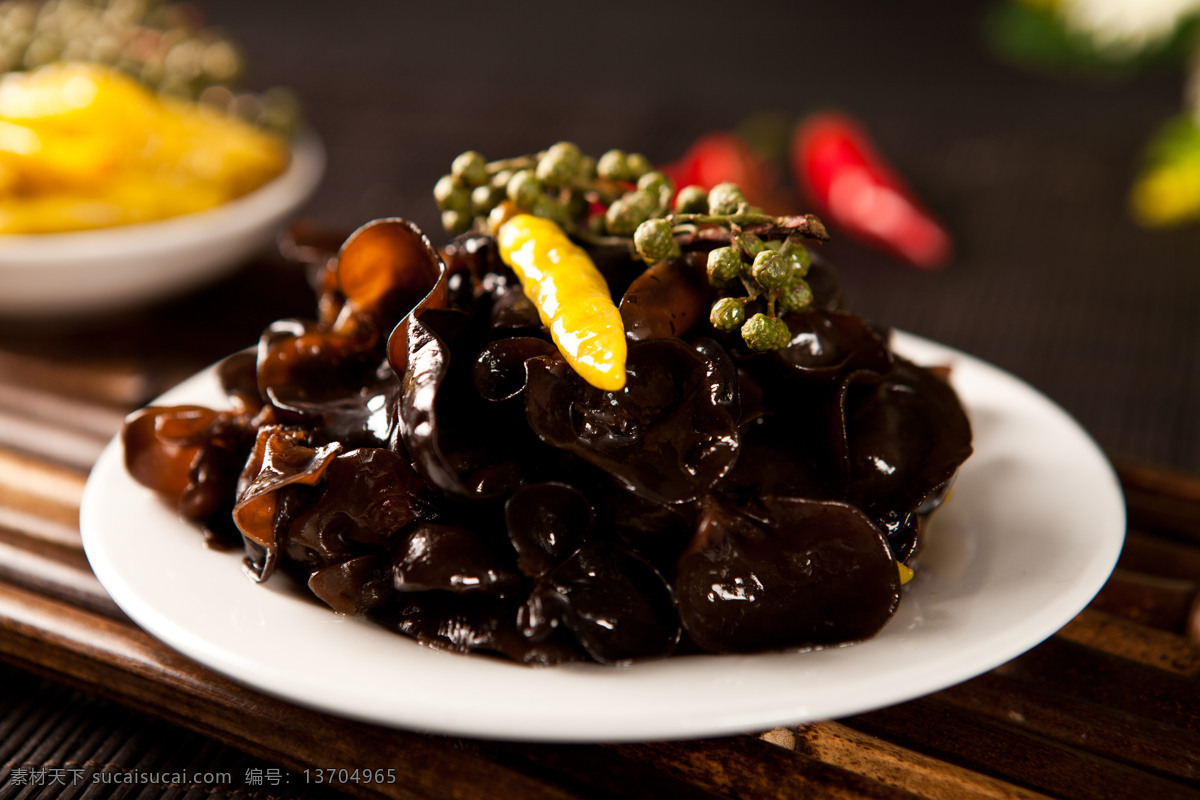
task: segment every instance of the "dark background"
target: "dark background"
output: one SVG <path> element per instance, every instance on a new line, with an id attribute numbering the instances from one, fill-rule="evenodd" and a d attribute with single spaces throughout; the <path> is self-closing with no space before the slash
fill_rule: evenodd
<path id="1" fill-rule="evenodd" d="M 1146 231 L 1129 220 L 1126 195 L 1146 140 L 1182 104 L 1183 69 L 1156 69 L 1120 81 L 1038 73 L 1005 62 L 985 44 L 984 25 L 993 2 L 805 2 L 760 4 L 524 3 L 261 2 L 211 0 L 202 5 L 210 22 L 225 29 L 246 50 L 251 88 L 287 85 L 300 94 L 307 118 L 329 148 L 328 177 L 305 212 L 322 222 L 351 228 L 377 216 L 405 215 L 441 236 L 430 189 L 458 152 L 475 148 L 492 158 L 534 151 L 566 138 L 594 155 L 614 146 L 643 152 L 658 163 L 678 158 L 695 138 L 769 111 L 789 120 L 822 108 L 839 108 L 860 118 L 884 153 L 951 228 L 959 251 L 952 265 L 938 274 L 913 271 L 842 236 L 824 249 L 841 269 L 855 307 L 867 316 L 971 352 L 1018 375 L 1061 403 L 1110 451 L 1200 473 L 1200 314 L 1200 229 Z"/>

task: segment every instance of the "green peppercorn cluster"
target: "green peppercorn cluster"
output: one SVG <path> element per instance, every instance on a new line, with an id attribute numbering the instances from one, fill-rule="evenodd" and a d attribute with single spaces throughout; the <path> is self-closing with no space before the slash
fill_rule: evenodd
<path id="1" fill-rule="evenodd" d="M 764 243 L 757 235 L 742 232 L 742 226 L 769 221 L 770 217 L 748 203 L 740 187 L 732 183 L 721 183 L 707 191 L 697 186 L 684 187 L 676 197 L 671 214 L 642 221 L 634 233 L 635 250 L 649 264 L 680 255 L 680 248 L 675 235 L 677 231 L 699 225 L 724 227 L 730 231 L 730 245 L 710 250 L 707 263 L 708 282 L 725 294 L 710 309 L 710 322 L 719 330 L 727 332 L 739 331 L 747 346 L 758 351 L 782 349 L 790 343 L 790 331 L 780 314 L 808 309 L 813 299 L 811 288 L 805 280 L 811 261 L 809 252 L 796 236 Z M 747 316 L 747 304 L 758 304 L 763 310 Z"/>
<path id="2" fill-rule="evenodd" d="M 445 230 L 452 235 L 463 233 L 477 223 L 486 228 L 488 215 L 504 202 L 517 210 L 554 220 L 571 233 L 599 235 L 632 236 L 640 222 L 664 211 L 673 188 L 664 174 L 654 171 L 645 155 L 609 149 L 598 160 L 583 154 L 575 143 L 562 141 L 537 154 L 489 161 L 476 151 L 467 151 L 454 158 L 450 172 L 439 179 L 433 190 Z M 605 215 L 590 214 L 595 203 L 609 210 Z"/>
<path id="3" fill-rule="evenodd" d="M 193 4 L 163 0 L 1 0 L 0 5 L 0 72 L 29 70 L 58 61 L 78 61 L 108 65 L 121 70 L 155 91 L 216 106 L 257 126 L 283 133 L 291 133 L 299 123 L 299 105 L 293 92 L 275 88 L 261 94 L 235 91 L 245 72 L 245 59 L 237 44 L 214 28 L 200 25 Z"/>
<path id="4" fill-rule="evenodd" d="M 572 142 L 560 142 L 537 154 L 492 161 L 472 150 L 455 157 L 450 172 L 439 179 L 433 191 L 446 231 L 453 236 L 473 229 L 491 231 L 490 216 L 501 205 L 556 221 L 571 235 L 587 242 L 627 240 L 635 257 L 650 265 L 682 256 L 682 241 L 692 242 L 697 229 L 718 228 L 730 243 L 708 252 L 707 278 L 721 295 L 711 308 L 710 321 L 719 331 L 739 331 L 748 348 L 758 351 L 777 350 L 790 344 L 790 330 L 781 315 L 809 308 L 814 297 L 806 279 L 811 257 L 794 228 L 750 204 L 737 184 L 723 183 L 706 190 L 696 185 L 677 188 L 666 174 L 653 168 L 645 156 L 613 149 L 592 160 Z M 764 242 L 749 228 L 782 231 L 781 237 Z"/>
<path id="5" fill-rule="evenodd" d="M 788 346 L 791 337 L 790 330 L 780 314 L 802 311 L 810 307 L 813 300 L 813 292 L 805 279 L 811 263 L 811 254 L 794 236 L 779 241 L 763 242 L 759 237 L 748 234 L 735 234 L 729 246 L 715 248 L 709 252 L 707 263 L 708 279 L 713 286 L 726 291 L 736 287 L 744 291 L 745 295 L 727 294 L 715 302 L 710 313 L 710 320 L 714 327 L 725 332 L 739 331 L 747 346 L 756 351 L 776 350 Z M 764 309 L 747 317 L 747 307 L 753 303 Z"/>

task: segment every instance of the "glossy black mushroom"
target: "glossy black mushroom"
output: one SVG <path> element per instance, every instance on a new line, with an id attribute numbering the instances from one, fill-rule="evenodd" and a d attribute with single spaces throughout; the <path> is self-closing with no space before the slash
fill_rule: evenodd
<path id="1" fill-rule="evenodd" d="M 359 553 L 374 553 L 389 550 L 402 535 L 403 529 L 424 516 L 431 508 L 428 489 L 419 479 L 407 460 L 390 450 L 379 448 L 358 448 L 337 453 L 322 467 L 318 492 L 308 493 L 303 502 L 297 502 L 289 515 L 279 541 L 289 559 L 311 571 Z"/>
<path id="2" fill-rule="evenodd" d="M 540 641 L 534 641 L 520 634 L 517 621 L 520 600 L 481 593 L 465 594 L 432 591 L 417 593 L 403 593 L 395 601 L 369 611 L 370 618 L 431 648 L 457 653 L 487 653 L 498 654 L 519 663 L 540 666 L 583 660 L 585 656 L 566 634 L 561 633 Z"/>
<path id="3" fill-rule="evenodd" d="M 602 663 L 620 663 L 669 656 L 678 644 L 680 629 L 672 591 L 662 576 L 648 562 L 619 545 L 600 541 L 585 544 L 568 559 L 540 579 L 522 609 L 520 620 L 523 635 L 534 641 L 545 640 L 562 628 L 566 630 L 591 658 Z"/>
<path id="4" fill-rule="evenodd" d="M 238 539 L 229 518 L 242 468 L 254 440 L 254 431 L 246 417 L 234 411 L 219 411 L 192 405 L 170 407 L 147 407 L 127 416 L 121 434 L 126 469 L 134 479 L 163 496 L 183 517 L 202 525 L 209 542 L 215 545 L 233 545 Z"/>
<path id="5" fill-rule="evenodd" d="M 693 542 L 680 561 L 675 590 L 684 629 L 695 645 L 712 652 L 750 652 L 775 649 L 788 650 L 867 639 L 877 633 L 894 613 L 899 601 L 899 573 L 884 536 L 864 514 L 848 504 L 793 498 L 761 498 L 754 514 L 709 500 Z"/>
<path id="6" fill-rule="evenodd" d="M 312 442 L 306 429 L 290 426 L 265 426 L 259 430 L 253 449 L 239 481 L 238 497 L 232 512 L 233 520 L 247 542 L 249 566 L 256 579 L 265 581 L 271 575 L 277 562 L 289 515 L 281 511 L 290 505 L 292 494 L 284 491 L 293 486 L 315 486 L 321 482 L 324 471 L 342 449 L 338 443 L 320 445 Z"/>
<path id="7" fill-rule="evenodd" d="M 706 254 L 693 253 L 680 258 L 665 260 L 649 268 L 631 282 L 620 302 L 620 312 L 630 339 L 637 340 L 683 336 L 707 317 L 714 293 L 706 278 L 705 269 Z"/>
<path id="8" fill-rule="evenodd" d="M 307 586 L 313 594 L 337 612 L 349 615 L 358 615 L 380 606 L 391 599 L 391 588 L 384 557 L 377 555 L 360 555 L 313 570 L 307 581 Z"/>
<path id="9" fill-rule="evenodd" d="M 434 590 L 458 593 L 508 594 L 522 586 L 525 580 L 517 567 L 515 556 L 507 540 L 465 527 L 423 521 L 412 528 L 398 551 L 391 568 L 393 587 L 400 592 L 422 592 Z"/>
<path id="10" fill-rule="evenodd" d="M 846 430 L 851 479 L 847 497 L 886 528 L 899 556 L 906 559 L 917 547 L 918 516 L 937 504 L 962 463 L 972 454 L 971 426 L 955 392 L 943 376 L 897 357 L 895 369 L 885 377 L 865 379 L 848 386 L 846 398 Z"/>
<path id="11" fill-rule="evenodd" d="M 563 561 L 583 544 L 594 525 L 594 512 L 586 496 L 572 485 L 556 482 L 546 482 L 526 486 L 513 493 L 505 503 L 505 521 L 508 537 L 517 556 L 518 567 L 524 574 L 533 577 L 544 574 Z"/>
<path id="12" fill-rule="evenodd" d="M 482 499 L 502 496 L 523 484 L 536 466 L 539 445 L 521 421 L 518 407 L 490 402 L 475 389 L 475 352 L 479 344 L 468 316 L 454 309 L 426 309 L 407 318 L 405 369 L 402 379 L 403 392 L 399 405 L 399 443 L 424 479 L 445 493 L 462 498 Z"/>
<path id="13" fill-rule="evenodd" d="M 813 310 L 807 312 L 788 314 L 785 319 L 791 332 L 790 345 L 765 359 L 781 365 L 788 377 L 803 381 L 828 381 L 856 370 L 868 370 L 881 373 L 889 371 L 892 364 L 892 355 L 885 337 L 860 317 L 845 312 Z"/>
<path id="14" fill-rule="evenodd" d="M 570 452 L 614 477 L 634 492 L 660 503 L 684 503 L 702 496 L 730 469 L 737 455 L 738 434 L 734 420 L 718 401 L 721 395 L 716 372 L 702 355 L 678 339 L 653 339 L 629 345 L 626 388 L 609 393 L 589 385 L 560 361 L 536 358 L 529 362 L 529 378 L 525 396 L 529 425 L 545 443 Z"/>

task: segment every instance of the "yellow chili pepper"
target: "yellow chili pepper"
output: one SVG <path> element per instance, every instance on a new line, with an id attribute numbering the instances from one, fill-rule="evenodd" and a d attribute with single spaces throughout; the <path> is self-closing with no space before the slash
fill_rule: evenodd
<path id="1" fill-rule="evenodd" d="M 534 304 L 542 321 L 550 330 L 554 342 L 573 369 L 590 384 L 606 391 L 619 391 L 626 383 L 626 342 L 623 321 L 604 279 L 586 252 L 571 241 L 557 224 L 550 220 L 519 213 L 498 226 L 497 237 L 501 258 L 517 275 L 526 294 Z"/>

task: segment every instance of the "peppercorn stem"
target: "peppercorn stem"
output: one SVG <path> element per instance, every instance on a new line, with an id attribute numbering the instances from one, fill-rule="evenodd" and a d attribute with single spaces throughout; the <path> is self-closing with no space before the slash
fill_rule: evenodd
<path id="1" fill-rule="evenodd" d="M 786 259 L 789 255 L 790 256 L 794 248 L 794 243 L 792 235 L 785 238 L 778 251 L 779 256 Z"/>
<path id="2" fill-rule="evenodd" d="M 763 291 L 762 287 L 754 280 L 744 275 L 740 275 L 739 278 L 747 293 L 747 300 L 755 300 Z M 772 312 L 771 316 L 775 316 Z"/>

